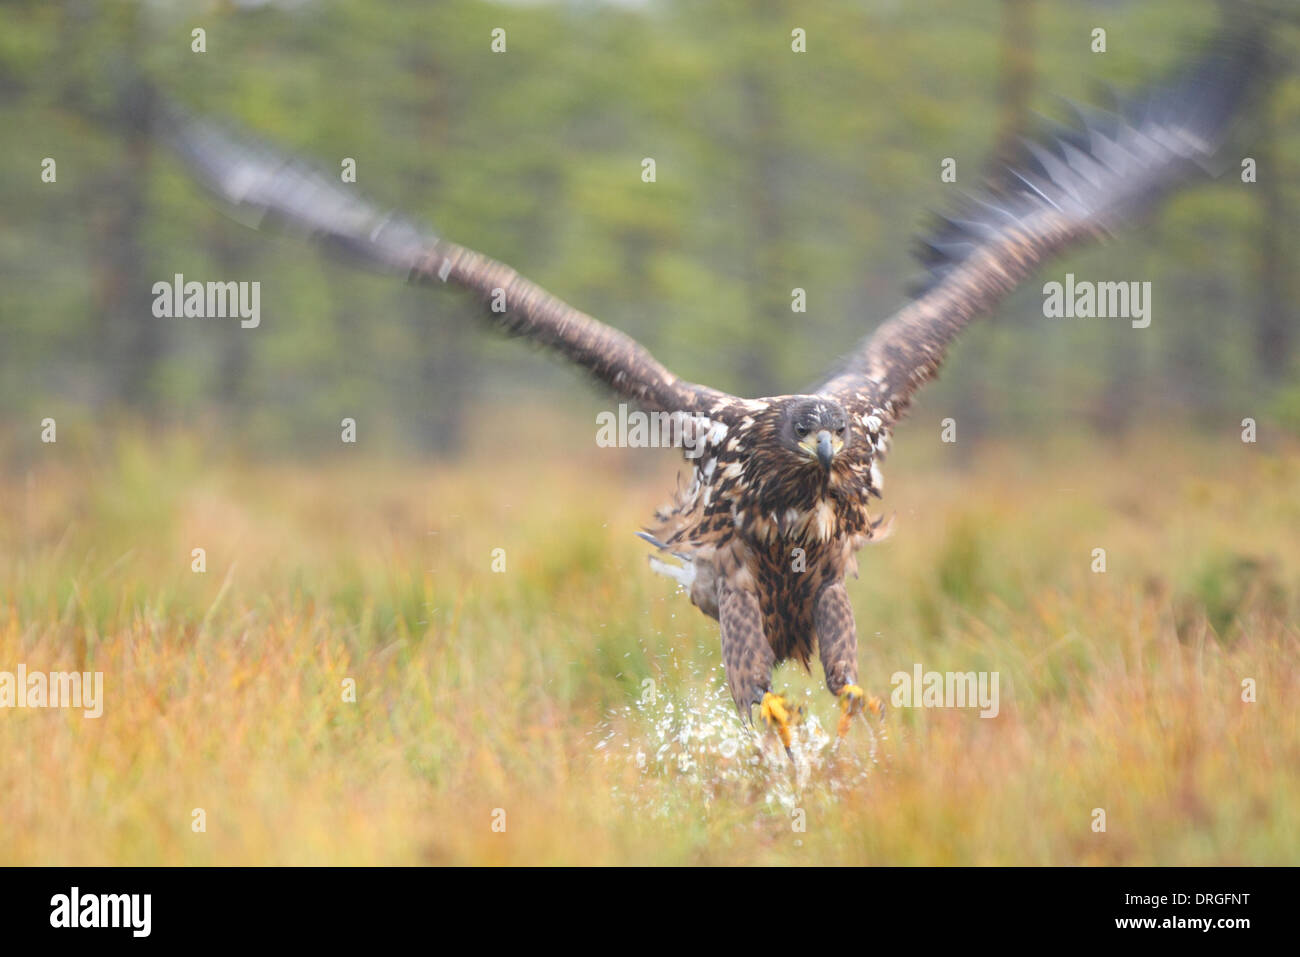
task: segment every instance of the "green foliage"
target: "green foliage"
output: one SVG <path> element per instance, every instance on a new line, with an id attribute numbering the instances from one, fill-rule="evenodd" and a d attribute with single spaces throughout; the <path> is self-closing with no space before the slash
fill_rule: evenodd
<path id="1" fill-rule="evenodd" d="M 910 239 L 953 194 L 937 177 L 942 157 L 959 159 L 959 189 L 974 188 L 993 146 L 1002 97 L 1005 17 L 1032 14 L 1028 107 L 1056 115 L 1058 94 L 1085 101 L 1098 79 L 1122 90 L 1161 74 L 1215 27 L 1212 0 L 1116 5 L 948 0 L 905 3 L 519 4 L 319 1 L 296 5 L 8 4 L 0 11 L 0 120 L 7 132 L 0 158 L 0 352 L 5 360 L 0 403 L 30 416 L 62 403 L 91 418 L 124 401 L 158 419 L 208 417 L 237 444 L 270 452 L 327 444 L 342 413 L 363 419 L 375 440 L 425 448 L 453 448 L 461 406 L 488 396 L 548 397 L 573 381 L 520 348 L 499 348 L 473 329 L 465 300 L 343 272 L 297 244 L 246 231 L 215 213 L 160 147 L 132 139 L 127 119 L 132 70 L 142 71 L 170 95 L 335 168 L 344 155 L 357 160 L 360 191 L 426 219 L 447 235 L 505 260 L 579 306 L 640 338 L 682 376 L 750 395 L 802 389 L 903 300 Z M 1300 199 L 1300 83 L 1286 75 L 1267 107 L 1272 139 L 1262 142 L 1248 125 L 1243 150 L 1261 153 L 1260 188 L 1239 183 L 1232 170 L 1219 186 L 1179 200 L 1143 232 L 1049 269 L 1152 280 L 1158 309 L 1149 331 L 1041 322 L 1037 280 L 971 335 L 970 359 L 953 363 L 921 407 L 961 406 L 985 426 L 1021 429 L 1088 421 L 1118 405 L 1128 419 L 1183 410 L 1268 415 L 1270 389 L 1257 370 L 1266 209 L 1275 210 L 1282 261 L 1293 260 Z M 153 319 L 148 286 L 179 271 L 190 277 L 261 280 L 265 321 L 257 331 L 227 323 Z M 1285 275 L 1279 307 L 1294 319 L 1300 288 Z M 1087 35 L 1099 22 L 1109 30 L 1109 53 L 1089 53 Z M 1277 30 L 1279 62 L 1294 61 L 1294 30 Z M 59 160 L 58 184 L 39 182 L 42 157 Z M 207 29 L 208 53 L 190 52 L 193 26 Z M 492 28 L 507 29 L 508 52 L 489 51 Z M 808 313 L 790 312 L 792 288 L 807 290 Z M 656 158 L 658 182 L 641 183 L 640 161 Z M 808 53 L 790 52 L 793 27 L 807 31 Z"/>

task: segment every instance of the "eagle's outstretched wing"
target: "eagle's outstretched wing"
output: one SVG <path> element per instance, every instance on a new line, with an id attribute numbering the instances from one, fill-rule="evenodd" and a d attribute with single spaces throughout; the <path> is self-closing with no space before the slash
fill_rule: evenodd
<path id="1" fill-rule="evenodd" d="M 1078 243 L 1103 236 L 1180 185 L 1213 170 L 1217 154 L 1242 103 L 1266 69 L 1262 48 L 1253 32 L 1216 40 L 1204 55 L 1170 81 L 1109 112 L 1097 111 L 1082 115 L 1079 129 L 1059 131 L 1044 144 L 1026 142 L 1023 160 L 1006 168 L 981 196 L 969 196 L 961 212 L 942 218 L 939 230 L 922 246 L 922 258 L 929 270 L 929 286 L 867 338 L 839 373 L 815 391 L 834 395 L 855 413 L 895 422 L 905 412 L 915 391 L 935 376 L 950 343 L 974 319 L 988 312 L 1042 262 Z"/>
<path id="2" fill-rule="evenodd" d="M 355 263 L 424 283 L 448 283 L 467 289 L 483 301 L 490 322 L 509 333 L 522 335 L 582 367 L 618 394 L 651 411 L 720 416 L 734 399 L 725 393 L 678 379 L 635 340 L 572 307 L 502 263 L 444 239 L 412 221 L 372 205 L 342 181 L 275 149 L 168 102 L 160 105 L 164 137 L 195 175 L 229 206 L 233 215 L 253 226 L 271 225 L 307 236 Z"/>

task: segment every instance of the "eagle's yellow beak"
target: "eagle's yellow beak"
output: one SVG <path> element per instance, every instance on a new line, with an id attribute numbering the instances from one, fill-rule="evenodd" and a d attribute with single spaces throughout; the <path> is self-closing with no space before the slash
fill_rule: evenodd
<path id="1" fill-rule="evenodd" d="M 809 454 L 816 457 L 825 469 L 829 471 L 834 456 L 843 446 L 843 441 L 838 437 L 833 435 L 827 430 L 821 430 L 809 436 L 799 443 Z"/>

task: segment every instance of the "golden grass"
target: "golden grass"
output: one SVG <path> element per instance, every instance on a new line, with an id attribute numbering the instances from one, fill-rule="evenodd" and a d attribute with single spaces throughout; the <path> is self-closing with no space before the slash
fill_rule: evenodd
<path id="1" fill-rule="evenodd" d="M 945 448 L 908 435 L 886 467 L 886 508 L 897 512 L 895 537 L 862 553 L 862 580 L 850 584 L 859 622 L 864 685 L 885 696 L 894 670 L 998 671 L 1002 714 L 988 721 L 971 711 L 893 710 L 871 759 L 865 727 L 834 758 L 818 748 L 817 726 L 832 727 L 836 707 L 814 676 L 786 664 L 776 684 L 805 699 L 815 722 L 803 729 L 799 782 L 779 754 L 741 739 L 722 688 L 715 626 L 645 567 L 644 548 L 631 534 L 664 496 L 675 465 L 670 454 L 597 450 L 585 431 L 562 458 L 551 451 L 576 420 L 541 418 L 500 455 L 481 445 L 451 467 L 389 460 L 362 445 L 318 464 L 248 464 L 203 451 L 200 435 L 147 440 L 134 431 L 108 449 L 42 446 L 0 481 L 0 670 L 102 670 L 108 699 L 98 720 L 67 710 L 0 710 L 0 864 L 837 863 L 1181 864 L 1295 862 L 1300 851 L 1300 496 L 1300 454 L 1190 436 L 990 447 L 964 470 L 944 463 Z M 1091 572 L 1093 547 L 1107 549 L 1107 573 Z M 207 573 L 191 572 L 192 548 L 206 548 Z M 1257 681 L 1258 702 L 1242 703 L 1242 679 Z M 1107 832 L 1091 830 L 1093 808 L 1106 809 Z M 505 548 L 506 572 L 491 571 L 492 549 Z M 356 679 L 357 703 L 342 701 L 343 679 Z M 192 809 L 206 810 L 206 832 L 191 830 Z M 491 830 L 496 808 L 505 809 L 506 832 Z M 647 677 L 659 698 L 640 702 Z"/>

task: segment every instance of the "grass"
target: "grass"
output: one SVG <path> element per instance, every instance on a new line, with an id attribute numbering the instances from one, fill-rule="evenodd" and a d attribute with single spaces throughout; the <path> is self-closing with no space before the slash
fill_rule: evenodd
<path id="1" fill-rule="evenodd" d="M 722 687 L 716 626 L 646 568 L 643 546 L 631 535 L 668 491 L 675 465 L 669 453 L 614 452 L 571 440 L 575 419 L 542 417 L 528 428 L 491 418 L 482 432 L 512 437 L 508 456 L 481 442 L 454 465 L 401 462 L 360 445 L 324 462 L 256 464 L 206 449 L 200 434 L 150 439 L 131 429 L 102 446 L 80 445 L 62 421 L 58 445 L 20 448 L 0 482 L 0 670 L 102 670 L 108 699 L 98 720 L 70 710 L 0 710 L 0 864 L 245 864 L 625 863 L 1124 864 L 1293 863 L 1300 854 L 1300 450 L 1241 445 L 1235 434 L 1143 436 L 1121 443 L 1028 441 L 990 446 L 958 469 L 916 429 L 886 463 L 886 508 L 896 513 L 894 537 L 861 553 L 862 578 L 853 583 L 864 685 L 886 696 L 893 671 L 998 671 L 1002 711 L 992 720 L 968 710 L 893 709 L 875 741 L 862 725 L 835 756 L 824 747 L 836 707 L 814 676 L 785 664 L 775 682 L 807 703 L 796 774 L 773 747 L 744 737 Z M 191 571 L 193 548 L 206 549 L 206 573 Z M 1106 549 L 1106 573 L 1092 572 L 1094 547 Z M 1093 808 L 1106 810 L 1106 832 L 1093 832 Z M 1245 678 L 1255 680 L 1258 701 L 1241 701 Z M 491 570 L 496 548 L 505 549 L 505 572 Z M 344 701 L 344 680 L 355 680 L 356 703 Z"/>

